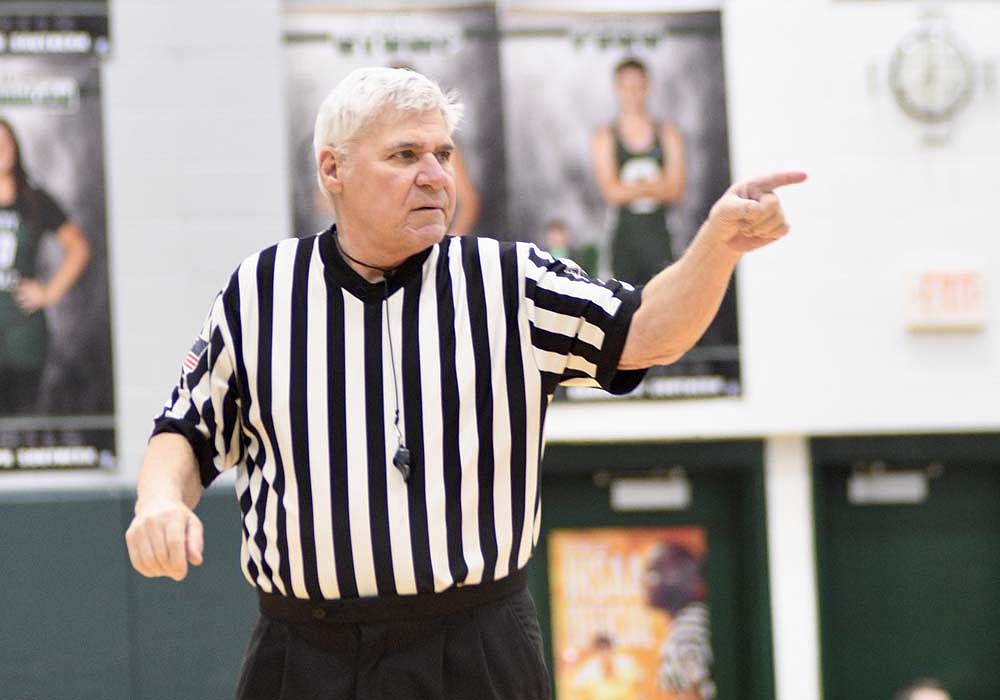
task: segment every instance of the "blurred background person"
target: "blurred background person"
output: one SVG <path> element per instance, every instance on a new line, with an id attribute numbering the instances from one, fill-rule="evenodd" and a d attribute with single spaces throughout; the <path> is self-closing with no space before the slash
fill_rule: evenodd
<path id="1" fill-rule="evenodd" d="M 618 103 L 618 113 L 611 125 L 598 130 L 592 138 L 592 163 L 601 194 L 608 205 L 617 209 L 610 244 L 611 271 L 614 278 L 643 285 L 681 253 L 672 242 L 666 221 L 667 207 L 683 199 L 686 182 L 683 139 L 678 129 L 670 123 L 658 123 L 648 111 L 649 82 L 647 66 L 636 58 L 629 58 L 619 63 L 614 70 L 615 91 Z"/>
<path id="2" fill-rule="evenodd" d="M 659 687 L 672 693 L 677 700 L 715 700 L 716 687 L 711 677 L 711 666 L 713 659 L 709 638 L 709 610 L 705 601 L 706 593 L 701 559 L 684 546 L 674 542 L 664 542 L 653 548 L 646 564 L 644 586 L 648 605 L 663 611 L 670 616 L 670 627 L 659 654 L 657 678 Z"/>
<path id="3" fill-rule="evenodd" d="M 914 681 L 899 691 L 895 696 L 895 700 L 951 700 L 951 696 L 944 688 L 940 682 L 935 679 L 929 678 L 922 678 Z"/>
<path id="4" fill-rule="evenodd" d="M 28 176 L 22 161 L 20 143 L 9 121 L 0 118 L 0 415 L 30 414 L 35 412 L 39 389 L 47 355 L 48 333 L 44 310 L 58 302 L 78 281 L 90 260 L 90 246 L 84 233 L 72 223 L 51 196 Z M 36 268 L 38 252 L 42 237 L 53 233 L 63 252 L 62 260 L 48 280 L 39 279 Z"/>
<path id="5" fill-rule="evenodd" d="M 449 230 L 450 234 L 458 236 L 473 233 L 479 217 L 481 205 L 479 193 L 472 180 L 464 161 L 460 150 L 456 149 L 452 154 L 456 192 L 457 209 Z"/>
<path id="6" fill-rule="evenodd" d="M 573 245 L 570 231 L 566 222 L 560 219 L 553 219 L 546 223 L 543 233 L 543 246 L 555 259 L 567 259 L 573 262 L 591 277 L 597 276 L 599 254 L 595 244 Z"/>

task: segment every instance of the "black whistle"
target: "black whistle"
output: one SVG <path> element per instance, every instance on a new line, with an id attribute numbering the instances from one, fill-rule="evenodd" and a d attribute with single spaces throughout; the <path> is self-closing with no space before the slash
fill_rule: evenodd
<path id="1" fill-rule="evenodd" d="M 400 445 L 393 458 L 393 464 L 400 473 L 405 482 L 408 480 L 411 472 L 410 463 L 410 451 L 405 446 Z"/>

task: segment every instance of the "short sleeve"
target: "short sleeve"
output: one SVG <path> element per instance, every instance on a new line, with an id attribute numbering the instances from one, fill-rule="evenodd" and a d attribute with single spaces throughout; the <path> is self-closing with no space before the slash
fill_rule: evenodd
<path id="1" fill-rule="evenodd" d="M 54 199 L 44 190 L 38 189 L 36 191 L 38 211 L 37 209 L 38 221 L 41 231 L 46 232 L 56 232 L 68 219 L 64 211 Z"/>
<path id="2" fill-rule="evenodd" d="M 201 482 L 206 487 L 223 471 L 237 464 L 242 459 L 242 429 L 238 380 L 232 350 L 226 339 L 232 337 L 228 331 L 224 306 L 225 295 L 220 293 L 216 298 L 199 334 L 183 360 L 180 377 L 161 413 L 155 420 L 153 434 L 174 433 L 185 436 L 198 459 Z"/>
<path id="3" fill-rule="evenodd" d="M 618 280 L 602 281 L 591 278 L 578 267 L 563 260 L 557 260 L 532 244 L 517 244 L 524 271 L 526 304 L 534 356 L 539 369 L 549 379 L 552 389 L 558 384 L 577 386 L 599 387 L 615 394 L 624 394 L 634 389 L 644 377 L 645 370 L 619 370 L 618 366 L 633 316 L 641 301 L 641 290 Z"/>

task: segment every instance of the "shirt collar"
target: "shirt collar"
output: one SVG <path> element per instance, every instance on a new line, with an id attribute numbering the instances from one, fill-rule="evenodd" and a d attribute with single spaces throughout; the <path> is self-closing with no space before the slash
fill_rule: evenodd
<path id="1" fill-rule="evenodd" d="M 422 268 L 431 251 L 431 246 L 409 257 L 390 274 L 385 281 L 370 282 L 356 272 L 341 255 L 334 239 L 336 235 L 336 223 L 319 235 L 319 248 L 326 275 L 332 281 L 365 302 L 380 302 L 392 295 L 411 281 L 420 279 L 422 275 Z"/>

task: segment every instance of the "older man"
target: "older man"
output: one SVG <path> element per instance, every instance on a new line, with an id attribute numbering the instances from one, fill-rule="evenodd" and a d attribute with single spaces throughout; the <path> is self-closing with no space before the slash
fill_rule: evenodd
<path id="1" fill-rule="evenodd" d="M 140 472 L 135 517 L 126 537 L 133 565 L 142 575 L 181 578 L 202 559 L 202 526 L 193 512 L 201 491 L 220 471 L 235 466 L 243 529 L 242 569 L 259 594 L 261 616 L 246 656 L 239 698 L 544 698 L 550 696 L 540 634 L 524 575 L 539 529 L 538 469 L 546 404 L 559 383 L 573 382 L 627 392 L 651 364 L 674 361 L 696 341 L 712 317 L 739 256 L 788 232 L 773 188 L 804 179 L 798 172 L 774 175 L 735 186 L 721 199 L 685 256 L 639 291 L 624 283 L 594 281 L 530 245 L 445 236 L 455 205 L 451 136 L 461 109 L 430 80 L 409 70 L 373 68 L 355 71 L 336 87 L 319 110 L 314 141 L 320 185 L 333 203 L 337 224 L 316 237 L 286 240 L 243 261 L 216 299 L 153 434 Z"/>

